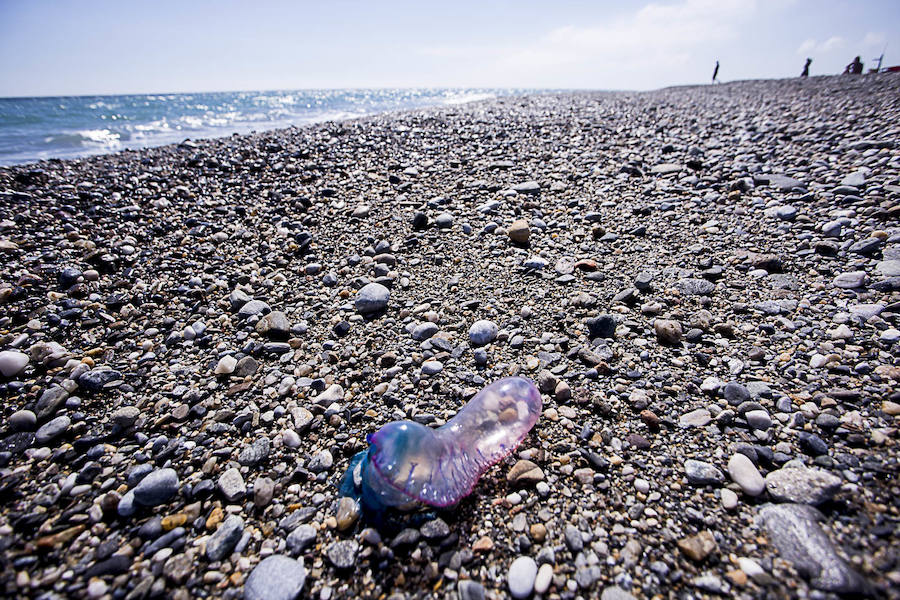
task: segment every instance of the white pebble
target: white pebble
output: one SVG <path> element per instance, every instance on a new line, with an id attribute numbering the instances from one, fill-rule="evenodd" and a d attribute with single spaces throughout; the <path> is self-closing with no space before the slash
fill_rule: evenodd
<path id="1" fill-rule="evenodd" d="M 735 508 L 738 503 L 738 498 L 737 494 L 733 491 L 727 488 L 721 488 L 721 502 L 723 507 L 727 510 L 731 510 Z"/>
<path id="2" fill-rule="evenodd" d="M 508 574 L 508 584 L 511 595 L 517 599 L 523 599 L 528 597 L 532 593 L 538 569 L 534 560 L 531 557 L 523 556 L 516 559 L 510 566 Z"/>
<path id="3" fill-rule="evenodd" d="M 553 571 L 553 566 L 545 562 L 539 569 L 534 584 L 534 591 L 538 594 L 543 594 L 548 590 L 551 583 L 552 583 Z"/>
<path id="4" fill-rule="evenodd" d="M 231 355 L 226 355 L 219 360 L 214 372 L 217 375 L 225 375 L 233 373 L 237 364 L 237 360 Z"/>
<path id="5" fill-rule="evenodd" d="M 298 434 L 292 429 L 286 429 L 282 434 L 282 438 L 285 446 L 291 448 L 295 448 L 299 447 L 301 440 Z"/>
<path id="6" fill-rule="evenodd" d="M 108 587 L 106 583 L 101 579 L 97 578 L 93 578 L 90 582 L 87 589 L 88 596 L 91 598 L 99 598 L 106 594 Z"/>
<path id="7" fill-rule="evenodd" d="M 29 357 L 24 353 L 16 351 L 2 351 L 0 354 L 0 373 L 6 377 L 11 377 L 16 375 L 22 371 L 29 362 Z"/>

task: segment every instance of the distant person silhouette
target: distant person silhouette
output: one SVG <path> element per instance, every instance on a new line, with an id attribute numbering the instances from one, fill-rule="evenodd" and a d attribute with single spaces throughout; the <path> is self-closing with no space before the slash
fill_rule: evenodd
<path id="1" fill-rule="evenodd" d="M 806 61 L 805 65 L 801 74 L 801 77 L 805 78 L 809 77 L 809 70 L 812 60 L 811 58 L 807 58 Z"/>
<path id="2" fill-rule="evenodd" d="M 845 68 L 844 74 L 848 74 L 857 75 L 862 74 L 864 65 L 861 61 L 860 56 L 856 56 L 854 61 L 847 65 Z"/>
<path id="3" fill-rule="evenodd" d="M 719 69 L 719 61 L 716 61 L 716 64 L 713 73 L 712 78 L 712 82 L 715 83 L 717 82 L 717 76 Z"/>

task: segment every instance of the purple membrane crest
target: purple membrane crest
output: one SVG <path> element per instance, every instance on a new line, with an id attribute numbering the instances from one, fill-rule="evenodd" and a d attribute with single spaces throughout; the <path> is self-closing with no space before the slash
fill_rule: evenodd
<path id="1" fill-rule="evenodd" d="M 450 421 L 438 429 L 432 429 L 414 422 L 400 421 L 389 423 L 367 438 L 369 447 L 358 460 L 353 461 L 342 485 L 342 493 L 353 487 L 368 507 L 410 508 L 420 502 L 437 508 L 453 505 L 471 492 L 481 475 L 490 467 L 511 453 L 526 436 L 538 419 L 542 406 L 539 392 L 530 380 L 519 377 L 510 377 L 499 380 L 484 388 Z"/>

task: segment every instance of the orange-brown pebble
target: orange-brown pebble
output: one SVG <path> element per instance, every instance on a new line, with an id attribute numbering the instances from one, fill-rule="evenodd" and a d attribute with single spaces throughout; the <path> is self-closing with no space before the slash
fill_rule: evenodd
<path id="1" fill-rule="evenodd" d="M 215 507 L 211 512 L 208 518 L 207 518 L 205 526 L 207 530 L 212 531 L 216 529 L 219 523 L 223 520 L 224 512 L 220 507 Z"/>
<path id="2" fill-rule="evenodd" d="M 492 540 L 487 536 L 483 536 L 474 543 L 472 547 L 473 552 L 486 552 L 491 551 L 494 545 Z"/>
<path id="3" fill-rule="evenodd" d="M 538 543 L 542 543 L 545 539 L 547 534 L 547 529 L 543 524 L 539 523 L 531 524 L 530 530 L 531 536 L 534 541 Z"/>
<path id="4" fill-rule="evenodd" d="M 742 586 L 746 585 L 748 579 L 746 573 L 739 569 L 735 569 L 730 571 L 725 574 L 735 585 Z"/>
<path id="5" fill-rule="evenodd" d="M 183 513 L 178 513 L 173 515 L 168 515 L 161 520 L 161 526 L 164 531 L 170 531 L 175 528 L 184 525 L 187 521 L 187 516 Z"/>

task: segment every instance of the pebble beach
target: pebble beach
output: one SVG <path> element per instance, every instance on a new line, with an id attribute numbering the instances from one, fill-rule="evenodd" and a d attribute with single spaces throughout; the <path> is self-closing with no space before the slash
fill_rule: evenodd
<path id="1" fill-rule="evenodd" d="M 900 597 L 900 74 L 732 82 L 643 92 L 580 92 L 500 98 L 97 156 L 0 168 L 0 596 L 12 598 L 327 600 L 342 598 L 546 599 Z M 354 454 L 366 448 L 366 436 L 395 419 L 443 426 L 484 386 L 509 375 L 530 378 L 541 390 L 542 413 L 529 435 L 455 506 L 403 515 L 392 528 L 375 528 L 336 487 Z"/>

